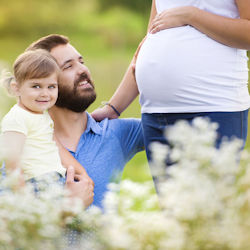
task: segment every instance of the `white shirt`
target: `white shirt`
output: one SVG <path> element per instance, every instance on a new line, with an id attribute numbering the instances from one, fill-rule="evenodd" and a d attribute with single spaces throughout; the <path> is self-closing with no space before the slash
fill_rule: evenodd
<path id="1" fill-rule="evenodd" d="M 155 34 L 149 34 L 142 47 L 138 56 L 136 67 L 136 78 L 140 94 L 140 101 L 142 109 L 142 113 L 170 113 L 193 112 L 234 111 L 241 111 L 250 108 L 250 100 L 247 86 L 248 82 L 248 71 L 246 50 L 237 49 L 229 47 L 218 42 L 190 26 L 184 26 L 182 27 L 173 28 L 163 30 Z M 156 0 L 157 13 L 167 9 L 187 5 L 191 5 L 216 14 L 232 18 L 239 18 L 238 10 L 234 0 Z"/>

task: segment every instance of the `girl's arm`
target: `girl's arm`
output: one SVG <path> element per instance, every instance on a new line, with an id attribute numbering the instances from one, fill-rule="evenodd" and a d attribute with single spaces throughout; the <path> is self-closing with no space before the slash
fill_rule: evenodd
<path id="1" fill-rule="evenodd" d="M 119 86 L 109 101 L 110 104 L 115 107 L 116 110 L 120 113 L 122 113 L 130 104 L 137 96 L 139 93 L 137 86 L 137 85 L 134 74 L 134 66 L 136 58 L 137 53 L 138 54 L 140 47 L 142 44 L 141 42 L 136 52 L 134 57 L 127 70 Z M 118 118 L 118 115 L 111 106 L 107 105 L 105 105 L 105 106 L 96 110 L 91 114 L 95 120 L 99 121 L 104 119 L 105 118 L 109 118 L 111 119 Z M 149 22 L 148 28 L 149 27 L 156 14 L 155 0 L 152 0 L 152 4 L 151 12 Z"/>
<path id="2" fill-rule="evenodd" d="M 61 160 L 62 164 L 65 168 L 68 168 L 69 166 L 73 166 L 77 175 L 84 175 L 88 177 L 92 184 L 93 186 L 94 184 L 92 180 L 88 175 L 86 171 L 82 165 L 72 156 L 68 150 L 64 148 L 64 147 L 56 137 L 54 134 L 54 139 L 58 147 Z"/>
<path id="3" fill-rule="evenodd" d="M 12 172 L 20 167 L 19 162 L 20 164 L 20 159 L 22 154 L 24 145 L 26 138 L 24 134 L 17 132 L 12 131 L 8 131 L 3 133 L 2 138 L 4 147 L 3 152 L 4 150 L 4 154 L 5 166 L 7 174 Z M 20 173 L 19 184 L 22 186 L 26 185 L 25 184 L 24 177 L 21 170 L 20 170 L 21 175 Z"/>
<path id="4" fill-rule="evenodd" d="M 243 49 L 250 50 L 250 0 L 235 0 L 237 6 L 239 11 L 240 17 L 239 19 L 229 18 L 214 14 L 200 9 L 192 6 L 187 6 L 175 8 L 164 11 L 155 17 L 149 30 L 152 33 L 165 29 L 187 25 L 193 26 L 195 28 L 213 39 L 221 43 L 231 47 Z"/>

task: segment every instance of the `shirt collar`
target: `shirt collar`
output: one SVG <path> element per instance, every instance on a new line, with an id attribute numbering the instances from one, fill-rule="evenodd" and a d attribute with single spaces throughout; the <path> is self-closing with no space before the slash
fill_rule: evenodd
<path id="1" fill-rule="evenodd" d="M 87 112 L 86 111 L 87 117 L 87 126 L 85 132 L 86 133 L 90 132 L 90 130 L 94 132 L 95 134 L 102 135 L 102 128 L 99 124 L 99 123 L 95 121 L 91 115 Z"/>

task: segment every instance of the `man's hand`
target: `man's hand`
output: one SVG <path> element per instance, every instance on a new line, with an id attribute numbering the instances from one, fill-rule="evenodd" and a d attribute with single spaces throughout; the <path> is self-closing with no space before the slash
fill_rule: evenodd
<path id="1" fill-rule="evenodd" d="M 86 179 L 89 183 L 89 184 L 93 186 L 93 190 L 94 188 L 94 183 L 92 179 L 90 178 L 85 169 L 84 170 L 83 174 L 75 174 L 75 178 L 76 180 L 76 176 L 82 176 L 80 177 L 80 180 L 82 178 L 86 178 Z M 79 178 L 78 177 L 77 177 L 77 181 Z"/>
<path id="2" fill-rule="evenodd" d="M 91 203 L 92 205 L 94 194 L 94 187 L 93 182 L 88 179 L 85 175 L 75 175 L 75 171 L 73 167 L 71 166 L 69 166 L 67 170 L 66 188 L 68 189 L 70 193 L 70 197 L 74 198 L 78 198 L 81 199 L 85 207 L 88 207 Z M 73 181 L 76 180 L 77 180 L 77 182 Z"/>

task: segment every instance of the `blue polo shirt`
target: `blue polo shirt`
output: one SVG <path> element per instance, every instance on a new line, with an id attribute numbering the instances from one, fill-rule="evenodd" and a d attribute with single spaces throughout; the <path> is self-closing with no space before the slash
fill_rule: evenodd
<path id="1" fill-rule="evenodd" d="M 87 127 L 85 131 L 81 136 L 75 152 L 69 151 L 80 163 L 86 170 L 89 176 L 91 177 L 95 184 L 94 193 L 94 202 L 92 204 L 102 208 L 102 203 L 105 193 L 107 190 L 107 185 L 111 182 L 116 182 L 120 181 L 122 171 L 126 163 L 138 152 L 145 149 L 144 148 L 142 129 L 140 119 L 118 119 L 110 120 L 106 119 L 100 122 L 96 122 L 87 112 L 88 121 L 87 122 Z"/>

